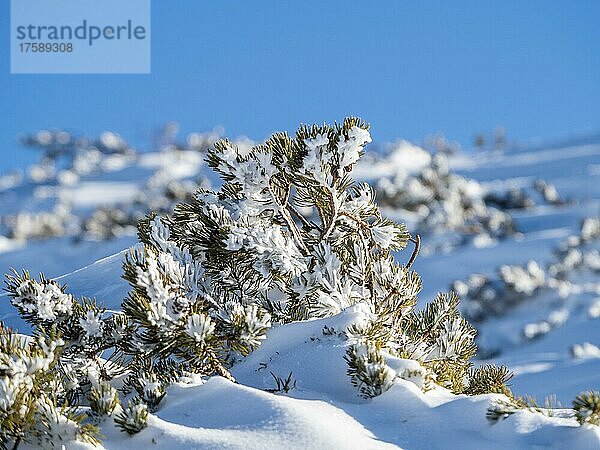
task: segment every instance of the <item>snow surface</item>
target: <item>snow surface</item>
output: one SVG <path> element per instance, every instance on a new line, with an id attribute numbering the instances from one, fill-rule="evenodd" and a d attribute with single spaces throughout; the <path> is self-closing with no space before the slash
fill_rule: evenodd
<path id="1" fill-rule="evenodd" d="M 241 384 L 235 384 L 220 377 L 213 377 L 204 383 L 178 384 L 171 386 L 159 410 L 150 417 L 148 428 L 133 437 L 122 434 L 108 418 L 102 425 L 104 448 L 116 449 L 168 448 L 173 449 L 195 448 L 210 449 L 390 449 L 394 448 L 421 449 L 459 448 L 468 449 L 496 448 L 501 449 L 541 448 L 562 449 L 566 448 L 595 449 L 600 441 L 600 429 L 596 427 L 579 427 L 575 419 L 566 417 L 548 417 L 524 410 L 495 425 L 490 425 L 485 416 L 488 405 L 498 395 L 456 396 L 441 388 L 424 393 L 412 382 L 400 380 L 386 393 L 369 401 L 358 398 L 355 390 L 346 379 L 346 367 L 343 357 L 348 342 L 335 335 L 323 335 L 323 327 L 341 331 L 361 317 L 360 307 L 352 307 L 334 317 L 280 326 L 270 331 L 264 345 L 232 369 L 232 373 Z M 293 374 L 297 387 L 286 395 L 264 392 L 275 385 L 269 372 L 285 376 L 290 370 Z M 85 444 L 78 444 L 72 448 L 85 448 Z"/>
<path id="2" fill-rule="evenodd" d="M 203 383 L 172 385 L 160 409 L 150 417 L 148 428 L 132 438 L 118 431 L 109 419 L 102 425 L 103 445 L 109 449 L 168 448 L 267 448 L 362 449 L 395 448 L 418 449 L 547 448 L 600 449 L 600 427 L 581 427 L 567 414 L 551 417 L 524 411 L 491 425 L 484 415 L 494 395 L 470 397 L 456 396 L 440 388 L 424 393 L 414 384 L 402 380 L 378 398 L 363 401 L 348 380 L 344 358 L 347 342 L 334 335 L 323 335 L 325 325 L 340 332 L 361 312 L 355 307 L 334 317 L 274 327 L 261 347 L 231 369 L 240 385 L 215 376 Z M 600 214 L 600 145 L 582 146 L 502 153 L 460 154 L 450 158 L 450 166 L 461 174 L 481 182 L 486 189 L 526 186 L 539 177 L 554 184 L 562 196 L 577 201 L 559 208 L 545 205 L 512 213 L 522 233 L 498 241 L 460 246 L 421 255 L 413 265 L 423 278 L 421 301 L 432 299 L 437 291 L 447 291 L 452 280 L 463 279 L 474 272 L 492 275 L 501 264 L 522 264 L 533 258 L 542 264 L 551 260 L 556 246 L 568 236 L 577 233 L 581 218 Z M 479 325 L 480 345 L 498 354 L 487 362 L 507 364 L 516 373 L 511 385 L 515 394 L 530 394 L 541 402 L 551 394 L 568 409 L 574 396 L 584 390 L 600 388 L 600 293 L 587 290 L 562 299 L 550 293 L 513 308 L 505 315 Z M 94 297 L 110 309 L 118 309 L 129 288 L 121 276 L 123 251 L 137 240 L 132 234 L 107 241 L 74 241 L 68 237 L 22 243 L 3 238 L 0 242 L 0 269 L 6 273 L 11 267 L 42 271 L 66 284 L 73 295 Z M 108 173 L 86 176 L 74 184 L 47 191 L 23 182 L 0 193 L 1 214 L 46 208 L 52 198 L 63 197 L 79 208 L 122 203 L 136 193 L 157 167 L 168 166 L 172 178 L 187 178 L 207 169 L 197 155 L 187 155 L 178 160 L 150 152 L 138 161 L 114 168 Z M 361 178 L 371 180 L 396 173 L 404 158 L 395 157 L 392 165 L 365 162 L 356 169 Z M 553 315 L 560 323 L 538 339 L 524 340 L 521 333 L 524 327 Z M 4 295 L 0 300 L 0 320 L 22 331 L 27 331 Z M 284 379 L 291 371 L 297 387 L 285 395 L 263 391 L 275 386 L 271 372 Z M 415 147 L 406 147 L 405 154 L 415 156 L 412 165 L 405 170 L 412 172 L 427 164 L 427 157 Z M 386 209 L 389 216 L 410 221 L 402 212 Z M 68 448 L 89 448 L 86 444 L 70 443 Z M 599 283 L 598 276 L 580 282 Z M 408 258 L 405 251 L 397 257 Z"/>

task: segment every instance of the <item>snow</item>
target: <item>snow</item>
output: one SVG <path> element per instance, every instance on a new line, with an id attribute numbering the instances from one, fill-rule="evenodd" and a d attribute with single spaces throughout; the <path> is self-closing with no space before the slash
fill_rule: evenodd
<path id="1" fill-rule="evenodd" d="M 580 428 L 574 419 L 566 417 L 548 417 L 522 410 L 496 425 L 490 425 L 485 416 L 486 408 L 497 395 L 455 396 L 440 387 L 424 394 L 413 382 L 399 380 L 387 393 L 368 401 L 358 397 L 349 382 L 344 384 L 346 367 L 342 358 L 347 342 L 336 335 L 323 335 L 323 327 L 341 331 L 362 314 L 360 308 L 354 307 L 333 317 L 276 327 L 270 331 L 264 345 L 232 369 L 239 385 L 219 377 L 212 377 L 205 382 L 186 384 L 178 383 L 169 388 L 159 410 L 150 416 L 149 426 L 133 438 L 119 432 L 108 419 L 101 425 L 105 448 L 116 449 L 168 448 L 289 449 L 388 449 L 396 448 L 419 449 L 454 448 L 469 449 L 542 448 L 561 449 L 567 447 L 585 449 L 597 448 L 600 431 L 597 427 Z M 275 386 L 270 372 L 284 375 L 291 371 L 298 386 L 286 395 L 269 393 L 263 390 Z"/>
<path id="2" fill-rule="evenodd" d="M 57 196 L 69 202 L 75 206 L 93 206 L 131 201 L 139 192 L 136 184 L 128 182 L 84 182 L 71 187 L 59 189 Z"/>
<path id="3" fill-rule="evenodd" d="M 353 171 L 353 175 L 358 178 L 367 180 L 393 176 L 400 173 L 402 176 L 419 172 L 431 162 L 431 157 L 430 153 L 407 141 L 400 140 L 396 142 L 386 145 L 385 151 L 390 157 L 384 161 L 376 162 L 370 161 L 368 165 L 362 163 Z"/>
<path id="4" fill-rule="evenodd" d="M 452 448 L 468 449 L 545 448 L 600 449 L 600 427 L 580 426 L 567 412 L 551 417 L 523 410 L 493 425 L 486 420 L 486 409 L 498 395 L 456 396 L 439 387 L 424 394 L 413 382 L 399 379 L 389 391 L 369 401 L 360 398 L 348 379 L 344 357 L 349 342 L 337 336 L 365 313 L 354 306 L 333 317 L 273 327 L 259 349 L 231 368 L 238 385 L 217 376 L 197 383 L 172 385 L 159 409 L 150 415 L 149 426 L 133 438 L 119 431 L 109 419 L 102 424 L 103 444 L 106 449 L 193 448 L 385 449 L 390 448 L 423 449 Z M 480 183 L 469 185 L 473 195 L 514 187 L 528 187 L 539 177 L 555 185 L 562 197 L 576 200 L 561 207 L 541 204 L 529 209 L 510 211 L 521 233 L 498 240 L 482 234 L 464 245 L 448 246 L 420 254 L 413 266 L 423 279 L 422 300 L 431 300 L 438 291 L 446 291 L 454 280 L 463 280 L 473 273 L 493 275 L 501 265 L 525 264 L 531 259 L 543 266 L 554 258 L 553 251 L 569 236 L 577 233 L 581 218 L 599 215 L 600 199 L 600 145 L 581 146 L 500 153 L 458 154 L 449 158 L 450 168 Z M 477 361 L 508 365 L 515 372 L 510 388 L 518 395 L 532 394 L 540 403 L 551 394 L 566 408 L 580 391 L 600 388 L 600 293 L 598 273 L 575 279 L 576 289 L 564 299 L 551 290 L 532 297 L 497 318 L 478 324 L 479 345 L 489 351 L 489 359 Z M 0 236 L 0 269 L 5 273 L 11 268 L 41 271 L 67 285 L 70 294 L 93 297 L 108 308 L 117 310 L 129 287 L 121 277 L 124 251 L 136 242 L 135 236 L 126 234 L 107 241 L 84 240 L 77 242 L 68 236 L 23 242 Z M 162 153 L 150 152 L 133 161 L 107 161 L 107 172 L 74 178 L 65 175 L 62 185 L 43 188 L 17 180 L 5 183 L 0 198 L 2 214 L 43 210 L 57 197 L 67 201 L 78 211 L 104 204 L 122 204 L 137 196 L 152 173 L 163 168 L 162 177 L 184 180 L 207 172 L 199 152 Z M 364 181 L 419 172 L 430 163 L 431 155 L 410 143 L 398 142 L 389 146 L 389 159 L 360 161 L 355 172 Z M 26 333 L 28 328 L 17 316 L 6 296 L 0 296 L 0 320 Z M 291 373 L 297 387 L 285 394 L 264 391 L 276 387 L 272 374 L 284 378 Z M 388 217 L 414 224 L 416 215 L 388 207 L 382 209 Z M 189 328 L 201 338 L 203 324 L 199 320 Z M 87 444 L 69 443 L 68 448 L 89 448 Z M 396 256 L 405 260 L 411 255 L 405 251 Z"/>

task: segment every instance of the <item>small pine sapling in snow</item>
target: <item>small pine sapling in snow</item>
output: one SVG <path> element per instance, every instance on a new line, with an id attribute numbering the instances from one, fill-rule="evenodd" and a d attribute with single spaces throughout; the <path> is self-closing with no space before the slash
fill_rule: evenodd
<path id="1" fill-rule="evenodd" d="M 107 382 L 103 381 L 91 388 L 88 397 L 90 408 L 96 414 L 100 416 L 112 414 L 115 409 L 120 403 L 118 391 Z"/>
<path id="2" fill-rule="evenodd" d="M 523 407 L 519 405 L 515 404 L 514 400 L 508 399 L 499 399 L 492 402 L 487 409 L 486 418 L 493 424 L 505 419 L 509 417 L 513 414 L 523 409 Z"/>
<path id="3" fill-rule="evenodd" d="M 505 399 L 495 399 L 488 408 L 487 415 L 488 420 L 494 423 L 501 419 L 505 419 L 513 414 L 522 410 L 542 414 L 552 418 L 555 415 L 566 417 L 564 410 L 555 397 L 546 397 L 543 407 L 539 405 L 533 397 L 513 397 L 509 390 Z M 572 403 L 572 412 L 566 413 L 569 417 L 573 417 L 578 421 L 580 425 L 593 425 L 600 426 L 600 393 L 596 391 L 587 391 L 576 396 Z"/>
<path id="4" fill-rule="evenodd" d="M 375 191 L 366 184 L 355 184 L 349 176 L 370 138 L 368 124 L 352 116 L 339 125 L 301 126 L 294 137 L 282 132 L 251 148 L 221 139 L 207 155 L 208 163 L 224 181 L 219 191 L 199 189 L 194 197 L 178 204 L 171 216 L 149 216 L 139 224 L 140 244 L 131 249 L 124 263 L 124 277 L 132 287 L 120 313 L 109 313 L 90 299 L 75 300 L 62 286 L 41 276 L 38 282 L 25 273 L 7 277 L 7 290 L 14 306 L 39 335 L 49 340 L 51 349 L 61 348 L 40 386 L 54 386 L 53 410 L 36 410 L 41 390 L 33 390 L 32 403 L 24 403 L 29 423 L 39 413 L 70 425 L 81 438 L 92 440 L 94 435 L 69 408 L 85 393 L 94 412 L 99 415 L 119 411 L 114 420 L 122 430 L 132 435 L 147 426 L 148 412 L 157 409 L 170 383 L 197 374 L 202 376 L 219 375 L 235 382 L 228 368 L 262 344 L 272 324 L 332 316 L 358 304 L 365 317 L 336 335 L 347 340 L 348 376 L 361 395 L 368 398 L 383 394 L 399 377 L 427 390 L 438 384 L 457 393 L 510 393 L 505 383 L 511 378 L 507 368 L 486 366 L 472 371 L 470 359 L 475 353 L 475 331 L 459 313 L 457 295 L 441 294 L 420 311 L 415 308 L 422 281 L 412 268 L 421 240 L 410 235 L 406 227 L 383 217 L 375 202 Z M 7 411 L 2 439 L 27 439 L 33 434 Z M 124 392 L 136 391 L 138 397 L 122 409 L 110 379 L 127 370 Z M 416 247 L 405 265 L 395 262 L 392 252 L 403 250 L 412 241 Z M 291 374 L 285 381 L 275 377 L 280 391 L 293 388 Z M 0 395 L 0 406 L 22 400 L 9 393 Z M 7 343 L 6 355 L 28 353 Z M 106 363 L 100 357 L 107 349 L 116 357 Z M 67 432 L 59 440 L 70 439 L 74 433 Z M 54 436 L 54 428 L 45 434 Z"/>
<path id="5" fill-rule="evenodd" d="M 125 432 L 131 435 L 138 433 L 147 427 L 148 415 L 148 406 L 138 398 L 129 401 L 127 405 L 115 418 L 115 422 L 122 432 Z"/>

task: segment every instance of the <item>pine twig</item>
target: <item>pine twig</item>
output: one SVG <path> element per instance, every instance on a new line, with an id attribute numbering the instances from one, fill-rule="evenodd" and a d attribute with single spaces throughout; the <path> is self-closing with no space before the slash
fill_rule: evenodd
<path id="1" fill-rule="evenodd" d="M 289 209 L 294 215 L 296 217 L 302 222 L 303 226 L 307 228 L 311 228 L 311 225 L 307 220 L 292 204 L 288 202 L 287 206 Z"/>
<path id="2" fill-rule="evenodd" d="M 338 214 L 341 216 L 347 217 L 355 222 L 363 229 L 367 229 L 369 228 L 369 224 L 352 214 L 344 211 L 343 211 Z"/>
<path id="3" fill-rule="evenodd" d="M 217 356 L 212 349 L 207 349 L 208 354 L 210 357 L 213 368 L 218 375 L 225 378 L 234 383 L 237 384 L 236 380 L 230 372 L 222 365 Z"/>
<path id="4" fill-rule="evenodd" d="M 327 187 L 329 195 L 330 195 L 333 208 L 333 213 L 331 218 L 331 222 L 329 223 L 327 227 L 322 234 L 321 240 L 326 241 L 329 236 L 333 230 L 336 221 L 339 213 L 339 208 L 336 201 L 334 193 L 330 187 Z"/>
<path id="5" fill-rule="evenodd" d="M 312 228 L 310 224 L 307 220 L 294 206 L 290 201 L 291 189 L 291 183 L 286 190 L 285 201 L 285 207 L 299 219 L 302 223 L 303 227 L 307 228 Z"/>
<path id="6" fill-rule="evenodd" d="M 299 230 L 289 212 L 286 207 L 288 203 L 282 204 L 278 201 L 277 197 L 271 186 L 269 184 L 269 191 L 283 219 L 286 223 L 295 240 L 297 245 L 303 254 L 306 255 L 309 253 L 307 248 L 303 241 Z"/>
<path id="7" fill-rule="evenodd" d="M 411 256 L 411 257 L 408 262 L 406 268 L 410 269 L 417 257 L 420 249 L 421 243 L 421 239 L 419 234 L 416 234 L 414 239 L 412 236 L 409 240 L 415 244 L 415 247 Z"/>

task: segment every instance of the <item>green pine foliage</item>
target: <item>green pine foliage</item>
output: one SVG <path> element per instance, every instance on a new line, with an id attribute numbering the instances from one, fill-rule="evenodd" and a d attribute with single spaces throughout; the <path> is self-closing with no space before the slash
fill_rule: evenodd
<path id="1" fill-rule="evenodd" d="M 161 380 L 159 378 L 155 372 L 149 371 L 142 372 L 134 372 L 135 376 L 128 379 L 128 381 L 135 390 L 140 398 L 148 407 L 149 411 L 155 411 L 166 394 L 165 383 Z"/>
<path id="2" fill-rule="evenodd" d="M 276 375 L 272 371 L 270 373 L 275 383 L 275 388 L 271 389 L 266 389 L 267 392 L 278 393 L 287 393 L 296 388 L 296 382 L 291 371 L 285 379 Z"/>
<path id="3" fill-rule="evenodd" d="M 487 413 L 487 418 L 493 423 L 506 418 L 522 410 L 543 414 L 552 417 L 557 409 L 562 409 L 560 405 L 551 397 L 546 399 L 544 406 L 540 406 L 533 397 L 515 397 L 509 392 L 506 399 L 496 399 L 489 407 Z M 591 390 L 583 392 L 576 396 L 572 403 L 572 407 L 574 418 L 578 421 L 581 426 L 586 425 L 591 425 L 600 426 L 600 392 Z"/>
<path id="4" fill-rule="evenodd" d="M 89 423 L 84 423 L 86 416 L 72 407 L 64 399 L 60 371 L 56 370 L 61 355 L 64 350 L 65 343 L 55 331 L 48 333 L 36 333 L 31 339 L 17 334 L 0 325 L 0 449 L 16 448 L 22 442 L 35 446 L 46 446 L 77 439 L 92 443 L 98 442 L 98 428 Z"/>
<path id="5" fill-rule="evenodd" d="M 361 395 L 366 398 L 376 397 L 389 389 L 393 383 L 396 374 L 390 367 L 385 364 L 385 360 L 382 354 L 373 344 L 368 343 L 365 345 L 354 345 L 350 347 L 345 358 L 348 364 L 348 374 L 352 380 L 352 384 L 356 387 Z"/>
<path id="6" fill-rule="evenodd" d="M 490 423 L 494 424 L 509 417 L 515 413 L 525 408 L 525 407 L 517 404 L 511 399 L 499 399 L 492 402 L 489 406 L 486 413 L 486 417 Z"/>
<path id="7" fill-rule="evenodd" d="M 505 366 L 496 366 L 487 364 L 470 370 L 468 378 L 468 385 L 464 392 L 470 395 L 475 395 L 489 393 L 493 393 L 504 394 L 512 398 L 512 394 L 506 384 L 512 379 L 513 375 L 511 371 Z"/>
<path id="8" fill-rule="evenodd" d="M 91 388 L 88 398 L 91 410 L 96 414 L 100 416 L 108 415 L 112 414 L 116 407 L 120 405 L 120 401 L 118 391 L 107 382 L 102 381 Z"/>
<path id="9" fill-rule="evenodd" d="M 128 318 L 124 315 L 119 313 L 108 315 L 105 309 L 92 300 L 85 298 L 78 300 L 66 292 L 66 287 L 46 278 L 41 274 L 39 280 L 33 279 L 27 271 L 20 274 L 7 275 L 6 290 L 13 304 L 26 322 L 30 324 L 35 332 L 43 336 L 49 336 L 48 330 L 59 336 L 64 343 L 56 369 L 61 379 L 60 398 L 76 403 L 81 396 L 86 396 L 90 388 L 100 380 L 109 380 L 118 374 L 123 372 L 123 368 L 117 363 L 121 352 L 114 352 L 110 360 L 100 358 L 105 351 L 118 349 L 129 333 Z"/>
<path id="10" fill-rule="evenodd" d="M 58 446 L 71 440 L 80 440 L 94 443 L 98 442 L 98 429 L 79 408 L 88 402 L 94 415 L 110 414 L 119 404 L 118 392 L 108 383 L 126 370 L 121 361 L 121 343 L 129 334 L 128 317 L 119 313 L 109 314 L 93 300 L 84 298 L 78 300 L 66 292 L 66 287 L 46 278 L 42 273 L 37 281 L 28 272 L 14 273 L 6 278 L 6 292 L 23 319 L 30 324 L 34 332 L 34 339 L 18 335 L 4 328 L 0 328 L 0 339 L 3 343 L 1 368 L 0 417 L 3 432 L 0 442 L 6 446 L 10 441 L 14 446 L 21 442 L 34 443 L 45 446 Z M 103 353 L 108 350 L 112 353 L 109 359 L 102 358 Z M 22 396 L 13 397 L 15 392 L 23 392 Z"/>
<path id="11" fill-rule="evenodd" d="M 588 424 L 600 426 L 600 392 L 596 391 L 588 391 L 580 394 L 573 400 L 573 408 L 576 413 L 576 418 L 581 425 Z"/>
<path id="12" fill-rule="evenodd" d="M 115 422 L 122 431 L 132 435 L 141 431 L 147 427 L 148 413 L 148 406 L 140 400 L 136 398 L 136 399 L 129 401 L 127 405 L 115 418 Z"/>

